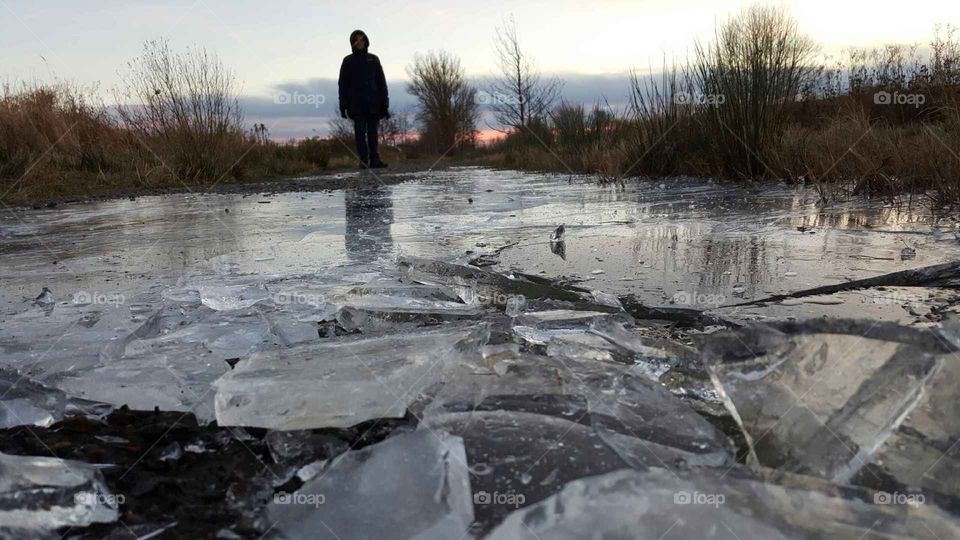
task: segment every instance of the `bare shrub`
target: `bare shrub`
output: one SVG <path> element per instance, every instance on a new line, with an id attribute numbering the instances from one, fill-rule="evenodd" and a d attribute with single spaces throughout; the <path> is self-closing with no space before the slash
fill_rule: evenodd
<path id="1" fill-rule="evenodd" d="M 664 62 L 659 76 L 641 77 L 635 70 L 631 72 L 630 107 L 633 123 L 624 133 L 630 140 L 631 152 L 630 160 L 632 168 L 637 172 L 669 175 L 677 172 L 684 149 L 703 149 L 689 136 L 697 132 L 691 121 L 695 106 L 690 102 L 694 94 L 689 79 L 675 64 Z"/>
<path id="2" fill-rule="evenodd" d="M 704 127 L 708 130 L 721 166 L 727 174 L 750 178 L 778 175 L 766 165 L 769 150 L 774 146 L 785 125 L 788 106 L 796 101 L 807 81 L 818 73 L 815 64 L 818 47 L 813 41 L 799 33 L 795 19 L 781 8 L 753 6 L 719 27 L 715 40 L 707 45 L 697 43 L 690 76 Z"/>
<path id="3" fill-rule="evenodd" d="M 218 180 L 234 166 L 243 153 L 243 117 L 238 100 L 239 86 L 232 71 L 225 67 L 216 56 L 203 49 L 189 49 L 184 52 L 174 52 L 166 40 L 146 42 L 141 56 L 128 64 L 121 89 L 118 93 L 119 113 L 124 125 L 150 153 L 155 155 L 183 181 Z"/>

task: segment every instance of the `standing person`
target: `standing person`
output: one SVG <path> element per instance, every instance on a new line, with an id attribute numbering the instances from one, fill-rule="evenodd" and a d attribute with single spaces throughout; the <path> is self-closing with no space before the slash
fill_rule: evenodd
<path id="1" fill-rule="evenodd" d="M 369 40 L 366 34 L 361 30 L 356 30 L 350 34 L 352 53 L 344 58 L 339 75 L 339 105 L 341 116 L 353 120 L 357 153 L 360 160 L 360 168 L 382 168 L 388 166 L 380 158 L 378 151 L 378 121 L 390 117 L 388 110 L 389 103 L 387 86 L 384 73 L 378 57 L 368 52 Z"/>

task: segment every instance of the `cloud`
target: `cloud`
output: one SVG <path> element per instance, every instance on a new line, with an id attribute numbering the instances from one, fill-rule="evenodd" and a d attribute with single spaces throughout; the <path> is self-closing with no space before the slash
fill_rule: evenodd
<path id="1" fill-rule="evenodd" d="M 306 137 L 329 134 L 329 122 L 338 114 L 338 100 L 337 81 L 332 78 L 313 78 L 300 81 L 290 81 L 275 85 L 267 96 L 243 96 L 240 101 L 248 123 L 263 123 L 269 127 L 273 137 L 282 139 Z M 608 102 L 613 108 L 621 108 L 627 103 L 629 92 L 629 73 L 603 75 L 563 74 L 557 76 L 564 81 L 561 98 L 570 103 L 582 103 L 589 107 L 594 104 Z M 391 109 L 395 111 L 413 111 L 417 101 L 405 91 L 407 82 L 402 80 L 389 81 Z M 471 82 L 480 89 L 488 86 L 489 77 L 472 77 Z"/>

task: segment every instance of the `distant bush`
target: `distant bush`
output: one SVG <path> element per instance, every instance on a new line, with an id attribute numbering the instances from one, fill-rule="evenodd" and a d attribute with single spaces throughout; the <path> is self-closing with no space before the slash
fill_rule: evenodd
<path id="1" fill-rule="evenodd" d="M 183 181 L 218 180 L 230 172 L 236 161 L 242 157 L 244 136 L 243 118 L 238 99 L 239 86 L 233 74 L 213 55 L 202 49 L 174 52 L 166 41 L 152 41 L 145 44 L 142 56 L 129 63 L 118 98 L 121 105 L 118 109 L 123 125 L 144 149 L 158 159 Z"/>
<path id="2" fill-rule="evenodd" d="M 115 148 L 119 145 L 120 132 L 108 109 L 89 92 L 62 82 L 51 85 L 23 85 L 15 88 L 8 84 L 0 88 L 0 178 L 16 178 L 51 167 L 64 167 L 92 172 L 109 171 L 119 166 Z"/>

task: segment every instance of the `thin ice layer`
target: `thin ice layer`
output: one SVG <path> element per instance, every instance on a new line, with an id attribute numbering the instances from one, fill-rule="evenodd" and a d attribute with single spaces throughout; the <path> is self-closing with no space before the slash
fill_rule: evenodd
<path id="1" fill-rule="evenodd" d="M 863 483 L 886 475 L 863 471 L 868 464 L 904 485 L 927 487 L 954 495 L 958 493 L 954 472 L 958 469 L 956 456 L 948 452 L 949 444 L 960 436 L 953 397 L 956 393 L 957 371 L 954 358 L 922 346 L 850 334 L 804 333 L 798 328 L 793 336 L 762 327 L 708 338 L 706 352 L 712 359 L 711 372 L 715 385 L 733 416 L 740 422 L 760 464 L 820 476 L 843 484 L 858 476 Z M 944 474 L 929 475 L 935 468 Z"/>
<path id="2" fill-rule="evenodd" d="M 517 508 L 533 504 L 555 493 L 571 480 L 624 468 L 629 466 L 589 425 L 584 407 L 579 416 L 562 417 L 507 410 L 491 410 L 435 415 L 428 419 L 423 431 L 448 432 L 463 438 L 470 472 L 477 528 L 482 532 L 488 531 Z M 538 407 L 540 411 L 562 405 L 542 401 Z M 545 398 L 531 397 L 529 404 L 539 401 Z"/>
<path id="3" fill-rule="evenodd" d="M 661 386 L 632 371 L 629 366 L 604 362 L 544 357 L 505 351 L 494 358 L 468 357 L 444 373 L 444 378 L 425 393 L 430 396 L 412 407 L 429 425 L 433 416 L 453 412 L 476 411 L 504 411 L 530 413 L 561 418 L 590 426 L 602 440 L 631 465 L 669 467 L 681 465 L 723 465 L 732 461 L 733 449 L 729 439 L 687 405 Z"/>
<path id="4" fill-rule="evenodd" d="M 347 452 L 334 460 L 324 470 L 294 493 L 277 494 L 267 510 L 268 521 L 285 538 L 325 538 L 334 539 L 357 538 L 441 540 L 464 538 L 474 517 L 463 439 L 440 432 L 419 431 L 398 435 L 358 451 Z"/>
<path id="5" fill-rule="evenodd" d="M 363 339 L 344 339 L 256 353 L 238 363 L 235 368 L 216 381 L 216 416 L 219 424 L 261 427 L 286 430 L 331 427 L 348 427 L 373 418 L 403 417 L 408 404 L 418 396 L 421 390 L 436 380 L 443 368 L 463 354 L 460 349 L 471 346 L 476 347 L 485 342 L 488 331 L 485 323 L 442 327 L 436 330 Z"/>
<path id="6" fill-rule="evenodd" d="M 95 523 L 108 523 L 118 520 L 117 504 L 119 499 L 111 494 L 104 483 L 101 474 L 92 466 L 80 462 L 49 457 L 17 456 L 0 453 L 0 533 L 7 532 L 13 537 L 22 537 L 64 527 L 85 527 Z"/>
<path id="7" fill-rule="evenodd" d="M 650 469 L 645 471 L 623 470 L 570 482 L 559 493 L 533 506 L 516 511 L 504 520 L 487 538 L 495 540 L 602 538 L 606 540 L 659 540 L 665 538 L 743 539 L 830 538 L 857 540 L 869 537 L 896 538 L 960 538 L 960 527 L 942 511 L 932 506 L 917 507 L 874 504 L 871 493 L 849 489 L 843 492 L 834 487 L 800 477 L 791 478 L 780 484 L 709 470 L 673 471 Z"/>
<path id="8" fill-rule="evenodd" d="M 47 427 L 60 420 L 70 413 L 86 413 L 103 414 L 109 412 L 110 405 L 70 397 L 60 390 L 39 384 L 24 376 L 8 370 L 0 370 L 0 430 L 22 425 L 31 425 Z"/>

